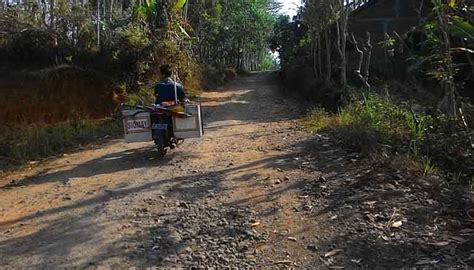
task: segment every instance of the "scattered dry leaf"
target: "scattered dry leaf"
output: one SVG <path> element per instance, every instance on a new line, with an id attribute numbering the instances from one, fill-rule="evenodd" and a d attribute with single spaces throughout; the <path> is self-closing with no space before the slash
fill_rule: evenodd
<path id="1" fill-rule="evenodd" d="M 378 201 L 365 201 L 367 202 L 364 202 L 362 203 L 370 206 L 372 206 Z"/>
<path id="2" fill-rule="evenodd" d="M 281 261 L 277 261 L 276 264 L 292 264 L 292 261 L 288 260 L 285 260 Z"/>
<path id="3" fill-rule="evenodd" d="M 438 246 L 440 247 L 449 245 L 451 243 L 448 241 L 441 241 L 439 242 L 434 242 L 429 244 L 431 245 Z"/>
<path id="4" fill-rule="evenodd" d="M 461 244 L 467 241 L 466 239 L 461 237 L 456 236 L 452 236 L 448 238 L 450 239 L 460 244 Z"/>
<path id="5" fill-rule="evenodd" d="M 330 257 L 336 255 L 344 250 L 340 249 L 334 249 L 334 250 L 327 252 L 324 256 L 325 258 Z"/>
<path id="6" fill-rule="evenodd" d="M 421 265 L 432 264 L 436 264 L 440 261 L 439 260 L 423 259 L 425 260 L 421 260 L 414 264 L 417 265 Z"/>
<path id="7" fill-rule="evenodd" d="M 288 237 L 287 239 L 291 241 L 295 241 L 296 243 L 297 239 L 298 238 L 292 237 Z"/>
<path id="8" fill-rule="evenodd" d="M 259 222 L 254 222 L 256 223 L 251 224 L 251 228 L 258 226 L 262 223 Z"/>
<path id="9" fill-rule="evenodd" d="M 398 228 L 402 226 L 402 221 L 397 221 L 393 223 L 392 223 L 391 227 L 394 228 Z"/>

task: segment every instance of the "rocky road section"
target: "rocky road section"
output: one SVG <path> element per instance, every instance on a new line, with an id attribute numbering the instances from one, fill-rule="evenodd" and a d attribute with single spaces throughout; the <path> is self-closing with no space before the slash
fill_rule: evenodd
<path id="1" fill-rule="evenodd" d="M 148 267 L 205 269 L 210 268 L 314 268 L 459 267 L 474 266 L 474 231 L 465 216 L 462 195 L 443 185 L 439 178 L 415 176 L 399 168 L 389 168 L 381 160 L 374 161 L 344 149 L 336 139 L 309 133 L 303 129 L 300 120 L 305 107 L 301 102 L 281 96 L 274 74 L 260 73 L 236 80 L 224 88 L 205 93 L 202 98 L 206 128 L 204 137 L 198 140 L 188 140 L 179 148 L 172 151 L 162 160 L 158 160 L 151 143 L 127 144 L 119 140 L 100 147 L 66 155 L 20 173 L 9 175 L 0 180 L 0 269 L 32 268 L 144 268 Z"/>

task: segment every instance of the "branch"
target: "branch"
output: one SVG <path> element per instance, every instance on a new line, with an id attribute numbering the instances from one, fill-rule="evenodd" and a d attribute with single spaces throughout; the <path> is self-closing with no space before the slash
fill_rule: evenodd
<path id="1" fill-rule="evenodd" d="M 356 50 L 359 55 L 359 58 L 358 69 L 354 70 L 354 72 L 361 81 L 366 89 L 369 90 L 370 90 L 370 86 L 368 82 L 367 77 L 362 76 L 361 71 L 362 66 L 363 62 L 364 53 L 363 52 L 359 47 L 359 45 L 353 33 L 351 35 L 351 39 L 349 39 L 349 43 L 350 42 L 355 46 Z"/>
<path id="2" fill-rule="evenodd" d="M 365 72 L 365 77 L 367 82 L 369 79 L 370 72 L 371 56 L 373 47 L 371 43 L 371 36 L 370 32 L 367 32 L 367 41 L 365 45 L 367 46 L 366 48 L 367 56 Z"/>
<path id="3" fill-rule="evenodd" d="M 408 52 L 411 58 L 413 55 L 410 48 L 403 38 L 399 35 L 397 31 L 393 31 L 394 34 L 397 38 L 402 44 L 405 47 Z"/>
<path id="4" fill-rule="evenodd" d="M 355 37 L 353 33 L 351 35 L 351 39 L 348 40 L 355 46 L 356 50 L 359 55 L 359 60 L 358 67 L 355 71 L 356 73 L 360 75 L 362 66 L 363 58 L 363 52 L 359 47 L 357 40 L 356 41 Z"/>

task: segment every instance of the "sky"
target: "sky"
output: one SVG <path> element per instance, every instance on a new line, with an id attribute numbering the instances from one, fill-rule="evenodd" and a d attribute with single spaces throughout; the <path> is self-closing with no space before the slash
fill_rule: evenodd
<path id="1" fill-rule="evenodd" d="M 301 4 L 301 0 L 279 0 L 282 4 L 282 8 L 281 12 L 284 14 L 287 14 L 291 16 L 289 17 L 294 17 L 292 16 L 296 15 L 298 6 L 302 5 Z"/>

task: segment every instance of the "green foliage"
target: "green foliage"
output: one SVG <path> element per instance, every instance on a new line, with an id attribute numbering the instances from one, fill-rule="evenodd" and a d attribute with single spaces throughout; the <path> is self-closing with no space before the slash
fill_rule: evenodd
<path id="1" fill-rule="evenodd" d="M 304 57 L 301 56 L 306 55 L 309 44 L 305 27 L 298 21 L 290 21 L 289 16 L 283 15 L 278 17 L 274 27 L 273 34 L 269 40 L 271 50 L 279 53 L 280 63 L 283 69 L 288 69 L 294 66 L 298 66 L 297 61 Z"/>
<path id="2" fill-rule="evenodd" d="M 463 39 L 471 43 L 474 41 L 474 26 L 470 23 L 462 18 L 458 16 L 454 16 L 450 19 L 452 19 L 452 23 L 450 27 L 450 31 L 452 35 L 458 38 Z"/>
<path id="3" fill-rule="evenodd" d="M 140 105 L 144 106 L 145 105 L 154 103 L 155 97 L 152 90 L 151 92 L 149 88 L 150 87 L 140 87 L 139 90 L 133 93 L 128 94 L 125 101 L 126 104 L 135 105 Z"/>
<path id="4" fill-rule="evenodd" d="M 175 11 L 177 11 L 181 9 L 186 4 L 187 0 L 176 0 L 174 5 L 172 6 L 172 10 Z"/>
<path id="5" fill-rule="evenodd" d="M 236 68 L 218 64 L 214 64 L 216 65 L 211 65 L 206 67 L 203 71 L 203 87 L 208 89 L 223 85 L 238 76 Z"/>
<path id="6" fill-rule="evenodd" d="M 137 8 L 136 12 L 145 18 L 147 18 L 151 21 L 155 19 L 156 14 L 157 10 L 156 1 L 154 0 L 145 0 L 142 6 L 137 7 Z"/>
<path id="7" fill-rule="evenodd" d="M 407 142 L 416 141 L 423 139 L 426 128 L 429 122 L 429 118 L 419 115 L 413 115 L 408 109 L 394 103 L 387 97 L 381 97 L 373 94 L 369 94 L 360 100 L 354 101 L 348 106 L 341 109 L 339 113 L 342 125 L 352 125 L 354 124 L 366 127 L 379 133 L 383 139 L 383 143 L 389 143 L 397 141 L 403 141 Z"/>
<path id="8" fill-rule="evenodd" d="M 220 0 L 213 4 L 197 4 L 197 8 L 193 8 L 193 12 L 203 14 L 202 17 L 194 15 L 190 18 L 191 23 L 197 24 L 196 31 L 196 36 L 200 39 L 199 50 L 201 61 L 210 65 L 218 64 L 223 65 L 229 65 L 241 70 L 259 69 L 265 60 L 266 55 L 268 48 L 267 42 L 271 32 L 275 18 L 270 9 L 272 0 L 244 0 L 226 1 Z"/>
<path id="9" fill-rule="evenodd" d="M 129 23 L 123 30 L 119 31 L 120 37 L 126 47 L 132 48 L 136 50 L 142 50 L 149 46 L 151 42 L 149 38 L 150 32 L 147 28 L 144 28 L 139 25 L 135 23 Z"/>
<path id="10" fill-rule="evenodd" d="M 270 52 L 267 52 L 263 58 L 261 62 L 260 67 L 259 69 L 265 71 L 276 70 L 278 66 L 273 56 Z"/>
<path id="11" fill-rule="evenodd" d="M 469 65 L 472 53 L 474 32 L 474 28 L 469 18 L 470 11 L 465 7 L 466 3 L 459 1 L 455 1 L 446 6 L 446 1 L 432 0 L 433 8 L 432 13 L 425 22 L 418 26 L 417 29 L 406 34 L 406 42 L 413 46 L 407 46 L 410 57 L 407 59 L 409 64 L 408 70 L 412 76 L 420 80 L 430 80 L 439 84 L 445 93 L 445 96 L 450 95 L 450 103 L 454 103 L 455 92 L 464 84 L 463 79 L 469 76 L 472 69 Z M 426 36 L 422 41 L 415 42 L 416 38 L 421 32 Z M 451 108 L 451 113 L 456 110 Z"/>
<path id="12" fill-rule="evenodd" d="M 430 158 L 424 158 L 423 163 L 424 164 L 423 173 L 424 176 L 429 176 L 435 174 L 437 170 L 435 165 L 432 162 Z"/>
<path id="13" fill-rule="evenodd" d="M 332 121 L 333 121 L 337 120 L 329 114 L 324 108 L 320 107 L 314 107 L 305 118 L 304 124 L 306 128 L 312 132 L 313 133 L 328 131 Z"/>
<path id="14" fill-rule="evenodd" d="M 83 121 L 72 122 L 51 126 L 31 126 L 19 128 L 9 127 L 2 127 L 2 133 L 0 136 L 0 158 L 5 159 L 15 166 L 22 165 L 31 160 L 39 159 L 60 153 L 73 148 L 81 143 L 85 143 L 92 139 L 96 141 L 102 138 L 111 138 L 118 137 L 121 133 L 121 122 L 116 120 L 98 121 L 83 120 Z"/>
<path id="15" fill-rule="evenodd" d="M 388 51 L 393 50 L 395 45 L 396 45 L 396 39 L 393 37 L 387 34 L 385 35 L 385 39 L 378 44 L 383 48 Z"/>

